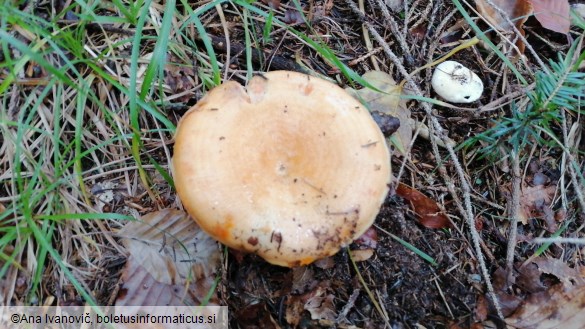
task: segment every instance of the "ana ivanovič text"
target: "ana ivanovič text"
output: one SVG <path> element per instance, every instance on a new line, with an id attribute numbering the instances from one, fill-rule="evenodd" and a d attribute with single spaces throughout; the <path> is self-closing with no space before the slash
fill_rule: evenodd
<path id="1" fill-rule="evenodd" d="M 173 315 L 160 315 L 140 314 L 126 315 L 120 314 L 116 315 L 112 314 L 103 315 L 86 313 L 83 315 L 66 315 L 68 314 L 52 315 L 47 314 L 41 315 L 13 314 L 11 319 L 13 323 L 28 324 L 103 324 L 109 323 L 114 324 L 179 324 L 211 324 L 216 323 L 216 315 L 187 315 L 183 314 Z"/>

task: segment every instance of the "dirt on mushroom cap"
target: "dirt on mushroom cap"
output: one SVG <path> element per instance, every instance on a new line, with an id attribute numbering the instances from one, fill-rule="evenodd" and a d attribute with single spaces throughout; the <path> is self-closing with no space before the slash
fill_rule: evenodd
<path id="1" fill-rule="evenodd" d="M 227 82 L 211 91 L 184 116 L 177 129 L 173 165 L 177 191 L 186 209 L 209 234 L 230 247 L 256 253 L 271 263 L 286 266 L 305 265 L 317 259 L 333 254 L 356 238 L 371 225 L 387 193 L 390 180 L 389 156 L 384 137 L 366 109 L 338 86 L 323 80 L 295 72 L 277 71 L 252 78 L 246 88 L 235 82 Z"/>

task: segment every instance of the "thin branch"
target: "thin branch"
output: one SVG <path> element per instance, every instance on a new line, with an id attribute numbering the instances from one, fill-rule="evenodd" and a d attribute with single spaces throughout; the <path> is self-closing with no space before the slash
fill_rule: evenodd
<path id="1" fill-rule="evenodd" d="M 510 157 L 512 165 L 512 197 L 509 203 L 509 207 L 508 216 L 511 220 L 509 231 L 506 260 L 506 276 L 507 284 L 514 281 L 512 280 L 515 250 L 517 243 L 517 233 L 518 217 L 520 205 L 520 187 L 521 189 L 520 161 L 518 152 L 514 150 L 511 153 Z"/>

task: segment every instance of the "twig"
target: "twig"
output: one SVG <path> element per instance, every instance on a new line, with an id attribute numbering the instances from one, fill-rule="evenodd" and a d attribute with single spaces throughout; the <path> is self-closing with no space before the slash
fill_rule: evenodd
<path id="1" fill-rule="evenodd" d="M 536 84 L 532 82 L 532 84 L 515 92 L 509 93 L 500 97 L 493 101 L 489 103 L 478 108 L 475 113 L 475 117 L 477 117 L 484 112 L 496 110 L 503 106 L 508 104 L 511 100 L 521 96 L 525 95 L 534 88 Z"/>
<path id="2" fill-rule="evenodd" d="M 520 204 L 520 191 L 521 183 L 520 168 L 519 161 L 520 163 L 519 154 L 514 150 L 512 150 L 510 157 L 512 165 L 512 197 L 509 204 L 509 209 L 508 216 L 511 220 L 509 231 L 506 260 L 506 277 L 507 283 L 512 282 L 513 268 L 514 263 L 515 249 L 517 242 L 517 232 L 518 216 Z"/>
<path id="3" fill-rule="evenodd" d="M 565 243 L 570 244 L 585 245 L 585 239 L 573 238 L 566 238 L 557 237 L 553 238 L 535 238 L 532 243 Z"/>
<path id="4" fill-rule="evenodd" d="M 490 296 L 495 306 L 498 317 L 504 319 L 499 302 L 494 290 L 481 248 L 480 237 L 475 225 L 473 210 L 470 198 L 470 188 L 461 165 L 453 148 L 449 143 L 449 139 L 442 127 L 436 118 L 432 113 L 432 108 L 427 102 L 422 102 L 421 105 L 429 118 L 434 129 L 443 141 L 450 156 L 460 182 L 465 206 L 464 212 L 462 214 L 465 218 L 470 230 L 477 259 Z M 399 59 L 388 46 L 384 40 L 372 25 L 368 22 L 366 18 L 359 10 L 353 1 L 349 0 L 344 0 L 348 5 L 359 18 L 362 19 L 374 37 L 383 47 L 385 52 L 408 82 L 408 86 L 416 95 L 420 96 L 424 95 L 421 90 L 406 70 Z M 438 149 L 435 145 L 434 150 L 436 159 L 441 159 L 440 154 L 438 154 Z M 431 144 L 436 145 L 436 141 L 433 139 Z M 451 196 L 456 197 L 456 193 Z"/>
<path id="5" fill-rule="evenodd" d="M 396 39 L 397 40 L 406 56 L 406 62 L 410 65 L 414 65 L 414 60 L 411 53 L 410 49 L 406 41 L 404 35 L 408 35 L 399 30 L 398 25 L 392 16 L 389 12 L 387 7 L 383 0 L 377 0 L 378 7 L 379 7 L 383 15 L 385 20 L 389 23 L 390 29 Z"/>
<path id="6" fill-rule="evenodd" d="M 575 167 L 578 167 L 577 163 L 571 153 L 571 149 L 574 145 L 569 138 L 569 134 L 567 131 L 567 124 L 566 115 L 564 109 L 561 109 L 562 123 L 563 138 L 565 142 L 565 147 L 563 147 L 564 154 L 568 157 L 569 161 L 569 171 L 579 203 L 581 207 L 581 211 L 585 214 L 585 200 L 584 193 L 580 187 L 581 186 L 585 187 L 585 182 L 579 182 L 577 175 L 575 171 Z"/>

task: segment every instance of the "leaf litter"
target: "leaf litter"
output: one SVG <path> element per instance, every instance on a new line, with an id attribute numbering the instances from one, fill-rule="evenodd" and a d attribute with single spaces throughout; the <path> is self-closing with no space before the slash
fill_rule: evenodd
<path id="1" fill-rule="evenodd" d="M 464 237 L 458 236 L 454 231 L 442 230 L 426 230 L 416 223 L 399 218 L 405 211 L 404 204 L 388 201 L 377 221 L 379 225 L 415 244 L 420 243 L 425 251 L 437 256 L 440 267 L 432 268 L 386 236 L 382 235 L 372 257 L 358 266 L 366 278 L 367 283 L 377 295 L 392 320 L 407 327 L 432 327 L 438 323 L 445 323 L 454 318 L 468 319 L 478 294 L 484 287 L 480 280 L 471 279 L 477 272 L 477 264 Z M 226 260 L 225 278 L 222 282 L 227 296 L 219 296 L 223 305 L 231 305 L 233 323 L 242 328 L 273 328 L 288 327 L 283 312 L 288 298 L 316 291 L 319 282 L 329 280 L 329 285 L 323 285 L 325 293 L 315 294 L 321 298 L 334 294 L 333 305 L 344 310 L 342 319 L 365 328 L 376 328 L 381 326 L 368 298 L 358 292 L 364 288 L 357 284 L 352 272 L 347 269 L 347 254 L 344 250 L 337 255 L 324 260 L 319 268 L 315 263 L 311 276 L 317 285 L 311 284 L 295 293 L 291 293 L 291 271 L 267 265 L 250 255 L 244 256 L 240 262 Z M 338 53 L 343 61 L 376 55 L 384 62 L 382 69 L 390 72 L 394 71 L 393 63 L 385 58 L 379 45 L 368 54 L 348 31 L 354 31 L 361 22 L 353 17 L 349 19 L 342 2 L 338 2 L 322 21 L 311 26 L 311 32 L 322 35 L 324 44 L 344 51 Z M 414 60 L 423 62 L 442 53 L 430 39 L 438 40 L 431 27 L 449 26 L 453 20 L 445 18 L 449 8 L 446 3 L 405 2 L 404 20 L 398 20 L 398 13 L 394 16 L 402 32 L 418 28 L 421 44 L 414 43 L 412 49 L 421 52 Z M 527 290 L 512 282 L 516 291 L 506 289 L 519 305 L 529 293 L 528 289 L 546 291 L 557 281 L 566 285 L 570 282 L 576 284 L 576 279 L 559 279 L 555 271 L 572 272 L 559 266 L 563 259 L 558 258 L 559 264 L 531 262 L 516 280 L 527 282 L 538 276 L 545 278 L 532 285 L 521 283 Z M 329 67 L 320 60 L 309 47 L 294 40 L 281 29 L 274 29 L 274 38 L 279 44 L 265 44 L 266 51 L 298 59 L 317 71 L 326 72 Z M 172 72 L 168 85 L 180 93 L 190 93 L 193 81 L 185 80 L 189 73 Z M 497 267 L 505 239 L 489 237 L 487 229 L 481 236 L 497 258 L 490 259 L 492 268 Z M 245 68 L 239 60 L 226 61 L 224 66 L 226 75 L 238 76 Z M 227 18 L 232 41 L 243 40 L 240 21 Z M 497 212 L 495 207 L 482 206 L 487 224 L 495 231 L 499 230 L 499 222 L 489 218 Z M 315 326 L 315 322 L 307 322 L 313 314 L 304 308 L 306 303 L 299 303 L 301 309 L 299 327 Z M 366 7 L 366 14 L 377 27 L 384 28 L 385 21 L 370 8 Z M 215 21 L 213 12 L 207 19 L 209 32 L 221 33 L 219 22 Z M 489 75 L 494 83 L 494 95 L 507 92 L 506 88 L 501 88 L 496 76 L 492 71 Z M 429 170 L 423 178 L 430 182 L 436 183 L 437 175 Z M 355 68 L 359 72 L 368 71 L 368 65 L 356 60 Z M 197 74 L 206 77 L 205 63 L 197 63 Z M 427 155 L 425 148 L 416 143 L 413 153 L 420 152 L 421 158 Z M 391 49 L 401 55 L 409 49 L 401 49 L 390 43 Z M 445 127 L 453 134 L 457 127 L 445 120 Z M 113 78 L 126 83 L 126 75 L 113 74 Z M 127 53 L 113 53 L 112 58 L 128 58 Z M 413 179 L 412 185 L 416 187 L 418 173 L 411 172 Z M 270 65 L 257 64 L 253 69 L 264 70 Z M 199 40 L 188 48 L 201 50 Z M 156 129 L 146 124 L 150 120 L 145 120 L 144 132 Z M 193 40 L 198 40 L 188 29 L 184 33 Z M 385 32 L 389 40 L 401 36 Z M 216 48 L 220 62 L 224 58 L 220 48 Z M 528 236 L 535 233 L 530 226 L 526 226 Z M 115 93 L 103 94 L 117 101 Z M 517 251 L 518 258 L 522 259 L 527 254 Z M 579 255 L 575 255 L 574 262 L 583 262 Z M 438 111 L 438 118 L 442 119 L 444 112 Z M 553 244 L 551 254 L 559 250 Z M 153 102 L 160 101 L 153 92 Z M 145 268 L 136 274 L 149 273 Z M 563 248 L 563 252 L 572 252 L 571 248 Z M 127 150 L 120 145 L 121 155 Z M 96 41 L 91 35 L 87 35 L 91 42 Z M 180 49 L 182 45 L 178 42 L 173 45 Z M 470 171 L 470 178 L 479 173 Z M 487 312 L 478 307 L 478 314 Z M 539 217 L 541 210 L 537 209 L 534 213 Z M 472 188 L 481 188 L 480 184 L 475 184 Z M 448 212 L 454 208 L 445 205 Z M 339 74 L 338 79 L 344 82 L 344 78 Z M 471 124 L 482 123 L 473 119 Z M 131 170 L 128 174 L 132 180 L 133 174 Z M 489 202 L 499 202 L 489 197 Z M 404 37 L 412 41 L 406 32 Z M 120 104 L 125 104 L 123 96 Z M 131 24 L 128 30 L 133 33 Z M 475 132 L 471 129 L 466 134 Z M 463 55 L 474 55 L 470 52 Z"/>
<path id="2" fill-rule="evenodd" d="M 116 302 L 116 306 L 134 305 L 155 306 L 163 306 L 170 305 L 177 306 L 188 305 L 195 306 L 204 303 L 211 305 L 218 305 L 218 299 L 214 293 L 207 302 L 206 297 L 213 289 L 221 256 L 218 243 L 199 228 L 197 224 L 184 212 L 170 209 L 166 209 L 145 215 L 140 220 L 127 223 L 118 233 L 128 253 L 127 262 L 122 272 L 122 286 Z"/>
<path id="3" fill-rule="evenodd" d="M 395 136 L 397 140 L 396 147 L 399 153 L 404 155 L 409 146 L 412 139 L 411 115 L 405 100 L 400 98 L 402 94 L 402 87 L 395 82 L 390 74 L 383 72 L 374 70 L 365 73 L 362 78 L 370 84 L 374 89 L 366 87 L 359 90 L 349 88 L 345 89 L 357 99 L 366 104 L 369 110 L 373 113 L 379 113 L 398 118 L 401 123 Z"/>

